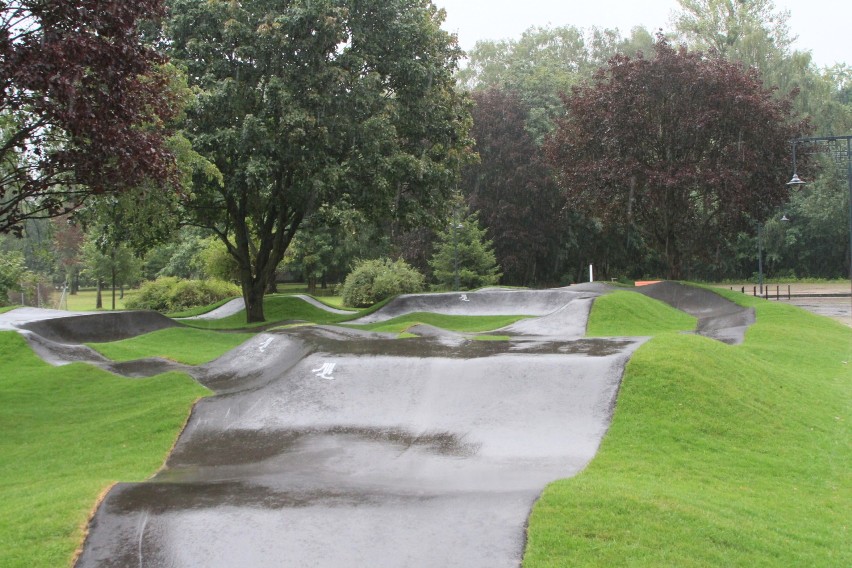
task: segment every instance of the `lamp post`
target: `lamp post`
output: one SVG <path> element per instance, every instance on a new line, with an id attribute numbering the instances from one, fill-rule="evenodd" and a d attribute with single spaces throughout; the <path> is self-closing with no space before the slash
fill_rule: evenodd
<path id="1" fill-rule="evenodd" d="M 763 257 L 762 242 L 763 223 L 758 223 L 758 257 L 759 279 L 759 294 L 762 298 L 763 294 L 763 268 L 762 261 Z"/>
<path id="2" fill-rule="evenodd" d="M 834 161 L 839 165 L 845 162 L 848 183 L 849 195 L 849 272 L 850 282 L 852 286 L 852 135 L 834 136 L 801 138 L 793 139 L 792 144 L 793 176 L 787 185 L 798 186 L 807 183 L 800 179 L 797 173 L 796 154 L 797 145 L 804 144 L 818 146 L 822 152 L 829 153 Z M 850 298 L 852 298 L 852 288 L 850 288 Z"/>

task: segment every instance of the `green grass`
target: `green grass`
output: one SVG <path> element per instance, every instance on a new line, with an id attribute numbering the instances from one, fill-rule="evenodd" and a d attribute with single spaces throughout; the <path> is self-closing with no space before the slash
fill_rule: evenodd
<path id="1" fill-rule="evenodd" d="M 0 566 L 25 568 L 67 566 L 81 541 L 85 524 L 98 496 L 113 482 L 144 480 L 159 468 L 188 416 L 193 401 L 208 392 L 184 374 L 170 373 L 147 379 L 127 380 L 81 363 L 58 367 L 49 366 L 34 355 L 21 336 L 14 332 L 0 332 L 0 470 Z"/>
<path id="2" fill-rule="evenodd" d="M 266 321 L 247 325 L 245 309 L 231 316 L 215 320 L 190 320 L 182 322 L 189 326 L 202 329 L 248 329 L 278 322 L 294 320 L 302 320 L 322 324 L 336 323 L 357 317 L 363 312 L 354 312 L 350 315 L 334 314 L 312 305 L 301 299 L 285 295 L 273 295 L 264 297 L 264 313 Z"/>
<path id="3" fill-rule="evenodd" d="M 191 365 L 198 365 L 213 360 L 229 350 L 236 347 L 254 335 L 249 333 L 226 333 L 182 327 L 176 327 L 161 330 L 127 339 L 108 343 L 89 343 L 88 345 L 105 356 L 115 361 L 128 361 L 148 357 L 160 357 Z"/>
<path id="4" fill-rule="evenodd" d="M 483 334 L 481 335 L 477 335 L 473 337 L 473 340 L 482 341 L 508 341 L 512 338 L 507 335 L 495 335 Z"/>
<path id="5" fill-rule="evenodd" d="M 695 330 L 697 319 L 660 301 L 635 292 L 618 291 L 596 298 L 591 311 L 587 328 L 587 335 L 591 337 L 614 336 L 651 336 L 666 332 Z"/>
<path id="6" fill-rule="evenodd" d="M 70 311 L 96 311 L 96 296 L 97 294 L 95 289 L 80 289 L 77 294 L 70 294 L 66 295 L 67 307 L 61 307 Z M 125 300 L 131 299 L 138 293 L 138 289 L 125 289 L 124 294 L 124 299 L 120 298 L 120 292 L 117 288 L 116 293 L 116 310 L 125 310 Z M 102 292 L 102 303 L 104 312 L 112 309 L 112 289 L 104 289 Z M 58 292 L 53 295 L 53 300 L 55 304 L 60 301 L 61 293 Z M 49 307 L 58 307 L 55 305 Z"/>
<path id="7" fill-rule="evenodd" d="M 0 307 L 0 314 L 10 311 L 19 307 L 21 306 L 17 306 L 13 305 L 14 306 L 10 306 Z"/>
<path id="8" fill-rule="evenodd" d="M 166 314 L 168 317 L 175 318 L 181 318 L 194 317 L 208 313 L 236 298 L 227 298 L 208 305 L 200 306 L 177 312 Z"/>
<path id="9" fill-rule="evenodd" d="M 749 566 L 785 566 L 835 567 L 852 565 L 852 540 L 849 533 L 852 486 L 850 448 L 850 396 L 852 381 L 852 329 L 793 307 L 766 302 L 735 293 L 725 293 L 731 300 L 755 307 L 758 319 L 741 346 L 729 346 L 703 337 L 670 333 L 660 335 L 641 347 L 628 364 L 611 426 L 593 462 L 578 476 L 551 484 L 534 507 L 529 524 L 529 539 L 524 561 L 525 568 L 576 566 Z"/>
<path id="10" fill-rule="evenodd" d="M 482 332 L 502 328 L 528 316 L 468 316 L 446 315 L 423 312 L 415 312 L 380 322 L 362 325 L 352 325 L 350 326 L 371 331 L 401 333 L 418 324 L 425 324 L 452 331 L 463 332 Z"/>

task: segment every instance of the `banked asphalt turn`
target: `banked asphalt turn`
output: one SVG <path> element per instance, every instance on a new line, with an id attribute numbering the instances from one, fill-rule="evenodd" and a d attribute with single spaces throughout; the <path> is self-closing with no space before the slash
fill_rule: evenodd
<path id="1" fill-rule="evenodd" d="M 526 520 L 533 503 L 547 483 L 578 473 L 593 456 L 609 424 L 625 363 L 645 338 L 583 338 L 592 301 L 610 287 L 595 284 L 540 291 L 493 289 L 465 293 L 401 296 L 361 322 L 386 320 L 409 312 L 425 311 L 448 314 L 533 316 L 500 330 L 509 341 L 475 341 L 470 336 L 422 326 L 409 330 L 420 337 L 409 339 L 333 326 L 314 326 L 262 333 L 211 363 L 194 368 L 155 358 L 119 364 L 107 360 L 81 343 L 119 339 L 178 324 L 152 312 L 126 312 L 39 319 L 38 312 L 0 315 L 0 327 L 20 329 L 36 352 L 53 365 L 83 360 L 124 376 L 141 377 L 173 369 L 185 371 L 217 394 L 199 401 L 163 469 L 145 483 L 119 483 L 109 491 L 93 517 L 77 567 L 159 566 L 164 567 L 517 566 L 523 554 Z M 739 343 L 755 315 L 706 290 L 663 282 L 638 290 L 699 317 L 697 332 L 731 343 Z"/>

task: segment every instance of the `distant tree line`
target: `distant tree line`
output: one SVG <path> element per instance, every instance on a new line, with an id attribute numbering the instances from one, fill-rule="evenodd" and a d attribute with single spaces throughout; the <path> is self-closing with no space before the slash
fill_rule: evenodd
<path id="1" fill-rule="evenodd" d="M 331 288 L 367 259 L 403 259 L 425 276 L 426 286 L 471 288 L 492 283 L 535 286 L 561 285 L 584 280 L 590 263 L 599 278 L 752 279 L 760 234 L 768 276 L 830 278 L 848 275 L 845 177 L 817 156 L 802 156 L 800 173 L 813 182 L 791 193 L 784 183 L 790 176 L 789 139 L 806 134 L 843 134 L 852 131 L 852 68 L 844 63 L 818 69 L 808 53 L 794 50 L 785 15 L 770 1 L 679 0 L 680 8 L 665 33 L 560 27 L 532 28 L 517 39 L 479 42 L 464 61 L 454 37 L 439 28 L 445 15 L 428 1 L 384 0 L 245 0 L 153 0 L 135 3 L 22 0 L 3 4 L 0 19 L 0 62 L 6 79 L 0 105 L 0 231 L 25 237 L 0 236 L 0 289 L 88 285 L 115 290 L 160 276 L 223 279 L 239 283 L 251 320 L 263 320 L 261 297 L 284 276 L 301 279 L 312 292 Z"/>
<path id="2" fill-rule="evenodd" d="M 735 4 L 718 0 L 681 0 L 672 31 L 656 37 L 643 28 L 634 28 L 626 39 L 614 30 L 582 30 L 571 26 L 529 29 L 520 39 L 480 42 L 469 55 L 469 65 L 459 73 L 460 83 L 470 91 L 475 102 L 473 135 L 480 160 L 464 169 L 461 188 L 471 209 L 479 213 L 494 243 L 505 283 L 531 285 L 566 283 L 583 279 L 590 263 L 603 278 L 673 277 L 716 280 L 750 278 L 757 269 L 758 227 L 763 227 L 765 262 L 769 275 L 830 278 L 848 275 L 845 178 L 839 178 L 831 165 L 814 160 L 804 167 L 813 183 L 791 194 L 785 185 L 791 174 L 789 139 L 809 133 L 852 133 L 852 69 L 844 63 L 819 70 L 808 53 L 793 50 L 785 12 L 778 12 L 770 0 Z"/>

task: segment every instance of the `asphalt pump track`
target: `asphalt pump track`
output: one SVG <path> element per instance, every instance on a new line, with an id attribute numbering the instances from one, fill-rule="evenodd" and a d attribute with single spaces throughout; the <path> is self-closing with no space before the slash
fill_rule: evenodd
<path id="1" fill-rule="evenodd" d="M 149 332 L 175 323 L 150 311 L 76 316 L 25 322 L 10 315 L 37 353 L 53 364 L 84 360 L 125 376 L 144 376 L 172 368 L 186 371 L 217 394 L 199 401 L 162 470 L 144 483 L 119 483 L 110 490 L 93 516 L 77 567 L 388 566 L 518 566 L 524 550 L 526 519 L 535 500 L 548 482 L 576 474 L 591 460 L 608 428 L 625 364 L 645 338 L 582 338 L 591 304 L 608 287 L 595 285 L 543 291 L 486 290 L 474 293 L 399 297 L 368 319 L 379 322 L 414 310 L 475 315 L 511 314 L 535 316 L 501 330 L 509 341 L 486 341 L 425 326 L 412 329 L 420 337 L 408 339 L 340 327 L 313 326 L 260 334 L 211 363 L 195 368 L 153 359 L 117 366 L 79 343 Z M 667 282 L 657 292 L 689 308 L 715 302 L 718 296 L 708 291 L 688 291 L 689 303 Z M 719 324 L 739 323 L 729 302 L 703 313 L 704 320 L 719 312 Z"/>

